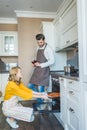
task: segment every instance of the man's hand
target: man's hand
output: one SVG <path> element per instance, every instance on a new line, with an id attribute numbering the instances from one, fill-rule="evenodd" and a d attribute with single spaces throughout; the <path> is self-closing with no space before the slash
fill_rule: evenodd
<path id="1" fill-rule="evenodd" d="M 40 67 L 40 63 L 39 62 L 35 62 L 34 65 L 34 66 L 39 67 Z"/>

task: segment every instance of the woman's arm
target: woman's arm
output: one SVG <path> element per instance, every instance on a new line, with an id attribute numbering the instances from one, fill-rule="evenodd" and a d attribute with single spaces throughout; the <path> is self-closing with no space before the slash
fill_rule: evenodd
<path id="1" fill-rule="evenodd" d="M 48 95 L 46 93 L 42 93 L 33 91 L 33 97 L 36 98 L 41 98 L 47 100 L 48 100 Z"/>

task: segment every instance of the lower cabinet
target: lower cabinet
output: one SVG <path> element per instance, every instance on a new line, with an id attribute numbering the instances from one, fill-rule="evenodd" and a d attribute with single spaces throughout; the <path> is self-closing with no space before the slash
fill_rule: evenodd
<path id="1" fill-rule="evenodd" d="M 65 130 L 80 130 L 80 113 L 78 105 L 70 101 L 68 101 L 67 106 L 67 124 Z"/>
<path id="2" fill-rule="evenodd" d="M 61 100 L 60 98 L 61 104 L 61 119 L 63 123 L 64 129 L 65 130 L 82 130 L 81 124 L 82 125 L 81 119 L 82 115 L 81 112 L 82 114 L 81 105 L 81 90 L 79 85 L 79 81 L 69 79 L 60 77 L 59 80 L 60 78 L 59 82 L 60 80 L 60 94 Z"/>
<path id="3" fill-rule="evenodd" d="M 87 130 L 87 83 L 82 83 L 83 91 L 83 99 L 82 103 L 83 102 L 82 108 L 83 114 L 82 112 L 83 116 L 82 121 L 83 126 L 83 130 Z"/>
<path id="4" fill-rule="evenodd" d="M 66 122 L 66 116 L 67 118 L 66 111 L 66 79 L 61 77 L 59 78 L 60 86 L 60 101 L 61 115 L 60 116 L 63 123 L 63 127 L 65 128 Z"/>
<path id="5" fill-rule="evenodd" d="M 67 79 L 66 84 L 67 85 L 66 94 L 67 95 L 66 98 L 66 103 L 67 101 L 66 107 L 67 111 L 66 114 L 67 112 L 66 122 L 66 126 L 65 130 L 81 130 L 80 124 L 81 122 L 80 118 L 81 120 L 81 111 L 80 107 L 81 109 L 80 104 L 81 106 L 80 101 L 80 95 L 81 97 L 80 90 L 79 81 L 78 81 Z"/>
<path id="6" fill-rule="evenodd" d="M 8 78 L 9 74 L 7 73 L 3 73 L 1 74 L 0 75 L 0 90 L 2 93 L 2 97 L 0 97 L 0 102 L 3 101 L 4 96 L 5 92 L 5 88 L 8 81 Z"/>

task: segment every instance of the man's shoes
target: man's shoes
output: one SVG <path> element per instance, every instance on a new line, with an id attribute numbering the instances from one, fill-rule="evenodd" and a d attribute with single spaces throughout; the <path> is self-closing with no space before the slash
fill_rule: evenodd
<path id="1" fill-rule="evenodd" d="M 10 121 L 10 118 L 7 117 L 6 120 L 9 125 L 13 128 L 18 128 L 19 126 L 20 125 L 16 124 L 16 121 Z"/>

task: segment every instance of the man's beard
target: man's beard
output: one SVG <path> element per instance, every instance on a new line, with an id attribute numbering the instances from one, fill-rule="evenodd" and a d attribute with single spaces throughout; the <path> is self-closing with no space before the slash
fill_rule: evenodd
<path id="1" fill-rule="evenodd" d="M 45 45 L 43 44 L 44 45 L 39 45 L 40 49 L 41 48 Z"/>

